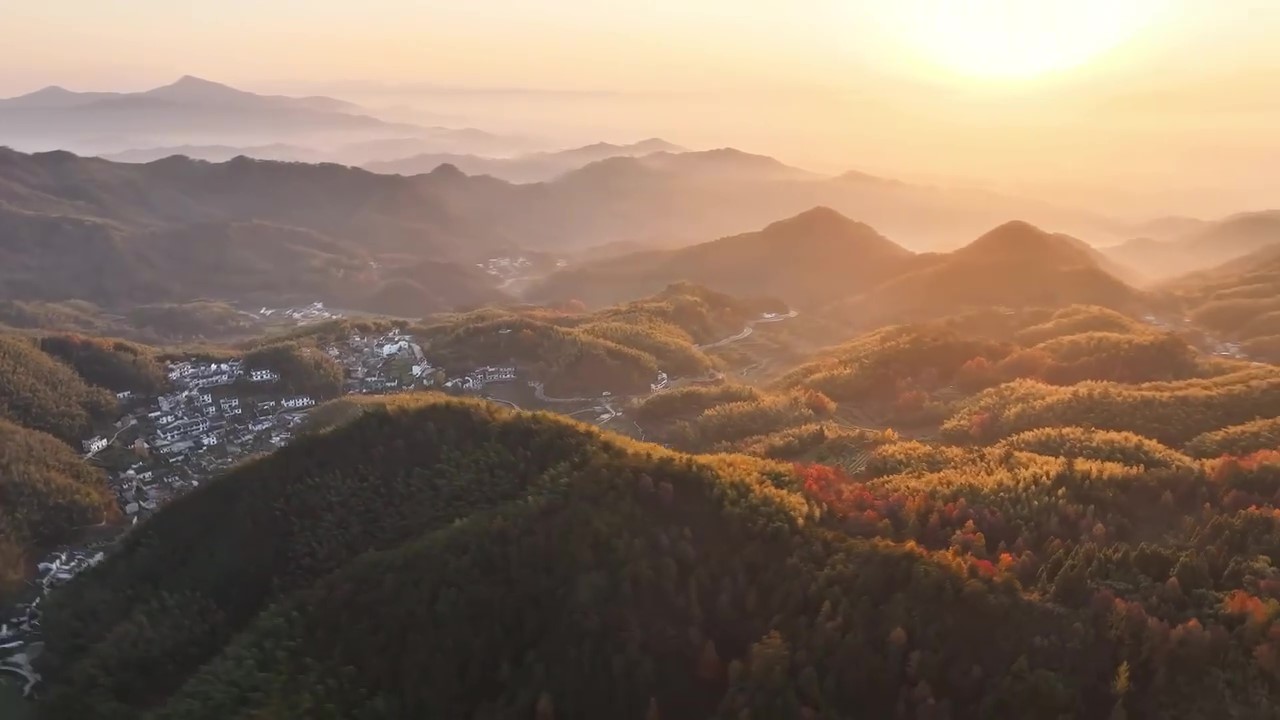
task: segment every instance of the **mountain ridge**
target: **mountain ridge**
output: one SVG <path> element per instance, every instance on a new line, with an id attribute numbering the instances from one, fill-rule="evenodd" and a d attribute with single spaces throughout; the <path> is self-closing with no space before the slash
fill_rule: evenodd
<path id="1" fill-rule="evenodd" d="M 469 175 L 490 175 L 513 183 L 522 183 L 547 181 L 596 161 L 617 157 L 627 157 L 663 151 L 681 152 L 685 149 L 660 139 L 653 138 L 626 145 L 619 145 L 603 142 L 559 151 L 530 153 L 508 158 L 489 157 L 471 154 L 441 153 L 416 155 L 396 160 L 365 163 L 361 166 L 376 173 L 413 175 L 428 173 L 444 163 L 454 165 Z"/>
<path id="2" fill-rule="evenodd" d="M 737 296 L 775 295 L 798 307 L 810 307 L 835 299 L 830 293 L 838 286 L 859 285 L 887 266 L 896 270 L 912 260 L 913 254 L 862 223 L 856 222 L 829 208 L 819 206 L 787 219 L 775 221 L 758 231 L 731 236 L 672 250 L 645 251 L 610 258 L 554 273 L 529 291 L 530 298 L 549 301 L 581 300 L 591 305 L 609 305 L 633 293 L 648 294 L 674 282 L 689 281 Z M 827 267 L 831 273 L 824 281 L 800 275 L 817 267 Z M 846 264 L 857 261 L 861 266 L 851 272 Z M 587 283 L 574 287 L 574 279 Z"/>

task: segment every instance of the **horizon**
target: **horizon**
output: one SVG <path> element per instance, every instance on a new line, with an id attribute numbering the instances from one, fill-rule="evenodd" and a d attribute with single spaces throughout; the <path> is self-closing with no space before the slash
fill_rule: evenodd
<path id="1" fill-rule="evenodd" d="M 1249 0 L 1206 6 L 1189 0 L 1028 4 L 1004 0 L 913 0 L 891 10 L 874 4 L 818 0 L 796 7 L 772 1 L 747 11 L 718 0 L 691 10 L 671 1 L 624 9 L 598 9 L 580 0 L 562 0 L 533 9 L 506 0 L 475 9 L 380 0 L 358 15 L 336 2 L 257 6 L 242 0 L 196 13 L 149 0 L 122 9 L 74 4 L 23 8 L 10 27 L 20 30 L 0 54 L 0 96 L 12 97 L 55 86 L 74 91 L 138 92 L 190 75 L 255 93 L 332 97 L 361 105 L 378 118 L 537 137 L 550 149 L 660 137 L 689 148 L 732 147 L 824 173 L 856 171 L 913 182 L 965 185 L 1018 194 L 1133 220 L 1171 214 L 1211 217 L 1274 206 L 1272 188 L 1280 184 L 1280 102 L 1280 50 L 1267 40 L 1280 28 L 1280 8 Z M 88 65 L 77 60 L 86 51 L 110 59 Z"/>

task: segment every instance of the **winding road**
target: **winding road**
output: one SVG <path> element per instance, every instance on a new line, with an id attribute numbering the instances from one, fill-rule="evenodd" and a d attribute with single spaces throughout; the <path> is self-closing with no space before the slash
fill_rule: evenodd
<path id="1" fill-rule="evenodd" d="M 785 314 L 781 314 L 770 317 L 766 316 L 747 323 L 743 330 L 736 334 L 712 343 L 694 346 L 699 350 L 713 349 L 737 342 L 747 338 L 753 334 L 755 326 L 762 323 L 772 323 L 779 322 L 796 317 L 799 312 L 792 310 Z"/>
<path id="2" fill-rule="evenodd" d="M 85 454 L 83 459 L 91 459 L 99 452 L 107 447 L 111 447 L 123 432 L 137 424 L 137 420 L 135 419 L 118 430 L 108 441 L 107 445 L 103 448 Z"/>
<path id="3" fill-rule="evenodd" d="M 547 396 L 543 382 L 534 380 L 527 382 L 539 401 L 551 404 L 598 403 L 594 406 L 568 413 L 570 417 L 587 412 L 604 409 L 608 418 L 596 424 L 602 424 L 623 414 L 613 406 L 612 402 L 643 396 L 615 396 L 607 392 L 595 397 L 560 398 Z M 751 336 L 756 325 L 763 323 L 776 323 L 796 317 L 798 311 L 792 310 L 785 314 L 767 315 L 747 323 L 743 330 L 735 334 L 712 343 L 694 346 L 700 350 L 722 347 L 740 341 Z M 711 369 L 706 376 L 697 378 L 676 378 L 664 389 L 671 389 L 688 382 L 706 382 L 718 380 L 724 377 L 723 373 Z M 487 400 L 507 405 L 517 410 L 521 409 L 516 403 L 491 396 L 484 396 Z M 645 434 L 642 428 L 632 421 L 643 440 Z M 652 395 L 663 391 L 653 391 L 644 396 Z M 760 363 L 747 369 L 758 367 Z"/>

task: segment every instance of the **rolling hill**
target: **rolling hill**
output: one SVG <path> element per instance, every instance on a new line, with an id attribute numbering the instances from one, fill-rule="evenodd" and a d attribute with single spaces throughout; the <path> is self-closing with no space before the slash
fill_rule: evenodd
<path id="1" fill-rule="evenodd" d="M 867 226 L 853 221 L 828 208 L 817 208 L 772 224 L 759 231 L 674 250 L 650 251 L 618 256 L 559 271 L 529 290 L 528 297 L 544 302 L 577 299 L 594 306 L 613 304 L 627 298 L 651 293 L 672 282 L 689 281 L 739 296 L 773 296 L 802 308 L 812 308 L 878 284 L 906 270 L 914 261 L 913 255 Z"/>
<path id="2" fill-rule="evenodd" d="M 308 715 L 340 718 L 662 718 L 1107 717 L 1194 719 L 1224 712 L 1245 716 L 1275 695 L 1266 671 L 1275 648 L 1266 591 L 1275 532 L 1271 508 L 1248 507 L 1275 488 L 1272 466 L 1246 466 L 1220 474 L 1159 443 L 1128 433 L 1067 427 L 1019 432 L 990 447 L 930 445 L 879 433 L 863 471 L 851 478 L 828 466 L 787 464 L 739 455 L 693 456 L 632 442 L 556 417 L 422 395 L 385 401 L 344 400 L 343 419 L 232 470 L 169 506 L 135 530 L 101 566 L 50 598 L 45 609 L 42 718 L 193 720 Z M 868 438 L 815 425 L 793 439 L 858 445 Z M 1180 527 L 1195 533 L 1189 541 L 1164 539 Z"/>
<path id="3" fill-rule="evenodd" d="M 99 387 L 89 385 L 74 369 L 41 350 L 31 338 L 11 335 L 0 335 L 0 419 L 54 436 L 70 444 L 77 444 L 90 435 L 94 427 L 111 418 L 116 409 L 116 399 L 113 394 Z"/>
<path id="4" fill-rule="evenodd" d="M 1247 357 L 1270 362 L 1280 362 L 1280 243 L 1275 243 L 1210 269 L 1198 271 L 1164 283 L 1158 289 L 1169 293 L 1180 300 L 1189 320 L 1222 340 L 1235 342 Z"/>
<path id="5" fill-rule="evenodd" d="M 773 301 L 745 301 L 686 283 L 671 285 L 652 296 L 589 313 L 561 312 L 546 308 L 483 309 L 472 313 L 443 317 L 441 322 L 424 328 L 419 335 L 428 354 L 447 369 L 460 372 L 491 363 L 515 365 L 524 374 L 543 380 L 550 395 L 597 397 L 602 390 L 618 394 L 646 393 L 660 371 L 675 377 L 701 378 L 714 369 L 714 362 L 698 347 L 734 335 L 767 310 L 783 310 Z"/>
<path id="6" fill-rule="evenodd" d="M 1018 221 L 1003 224 L 954 252 L 920 257 L 920 267 L 888 280 L 841 304 L 840 313 L 870 327 L 888 321 L 931 319 L 951 315 L 963 308 L 1005 307 L 1018 308 L 1031 306 L 1060 307 L 1076 304 L 1096 305 L 1121 310 L 1133 310 L 1144 306 L 1144 295 L 1105 270 L 1099 263 L 1091 249 L 1069 236 L 1048 233 L 1027 223 Z"/>

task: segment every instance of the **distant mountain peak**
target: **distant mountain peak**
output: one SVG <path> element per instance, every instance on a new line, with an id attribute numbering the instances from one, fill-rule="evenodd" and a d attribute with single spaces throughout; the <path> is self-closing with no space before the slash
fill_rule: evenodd
<path id="1" fill-rule="evenodd" d="M 854 220 L 827 206 L 817 206 L 794 216 L 771 223 L 759 232 L 759 236 L 778 246 L 780 250 L 808 247 L 827 251 L 848 245 L 858 247 L 861 252 L 873 252 L 886 258 L 905 257 L 912 255 L 910 251 L 898 245 L 867 224 Z"/>
<path id="2" fill-rule="evenodd" d="M 794 216 L 770 224 L 763 231 L 767 233 L 804 233 L 808 234 L 850 231 L 870 230 L 870 227 L 856 221 L 827 206 L 817 206 Z"/>
<path id="3" fill-rule="evenodd" d="M 1085 242 L 1067 235 L 1051 233 L 1023 220 L 1013 220 L 1002 224 L 984 234 L 968 245 L 956 251 L 956 256 L 973 258 L 982 257 L 995 260 L 1006 259 L 1015 259 L 1020 262 L 1035 262 L 1046 264 L 1066 265 L 1085 264 L 1099 266 L 1103 258 Z"/>
<path id="4" fill-rule="evenodd" d="M 443 179 L 454 178 L 464 178 L 468 176 L 455 164 L 446 162 L 439 165 L 429 173 L 430 177 Z"/>
<path id="5" fill-rule="evenodd" d="M 67 95 L 74 94 L 70 90 L 58 85 L 50 85 L 28 94 L 25 97 L 37 97 L 59 95 Z"/>
<path id="6" fill-rule="evenodd" d="M 191 75 L 184 75 L 174 82 L 148 91 L 143 94 L 151 96 L 179 96 L 185 99 L 221 95 L 240 95 L 249 94 L 227 85 L 211 81 Z"/>
<path id="7" fill-rule="evenodd" d="M 1041 243 L 1050 239 L 1052 235 L 1032 224 L 1022 220 L 1011 220 L 1000 225 L 985 233 L 972 243 L 969 247 L 1005 248 L 1014 249 L 1022 245 L 1030 243 Z"/>
<path id="8" fill-rule="evenodd" d="M 183 75 L 168 87 L 192 87 L 194 88 L 207 87 L 228 88 L 229 86 L 192 75 Z"/>

